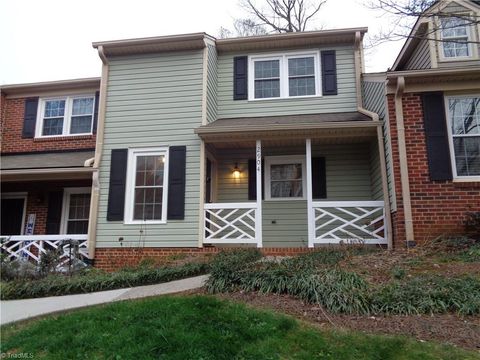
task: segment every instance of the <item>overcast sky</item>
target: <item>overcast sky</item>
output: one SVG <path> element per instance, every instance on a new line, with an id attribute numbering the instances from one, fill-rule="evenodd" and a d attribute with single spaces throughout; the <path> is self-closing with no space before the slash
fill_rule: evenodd
<path id="1" fill-rule="evenodd" d="M 245 16 L 238 4 L 238 0 L 88 0 L 0 0 L 0 84 L 7 84 L 68 79 L 85 77 L 100 76 L 101 62 L 91 43 L 96 41 L 155 36 L 204 31 L 214 36 L 218 35 L 220 26 L 231 27 L 234 18 Z M 320 14 L 311 25 L 312 29 L 323 27 L 323 29 L 368 26 L 370 35 L 376 34 L 382 28 L 388 28 L 389 19 L 362 6 L 363 0 L 328 0 L 322 9 Z M 402 42 L 391 42 L 366 51 L 367 72 L 383 71 L 392 65 L 402 45 Z"/>

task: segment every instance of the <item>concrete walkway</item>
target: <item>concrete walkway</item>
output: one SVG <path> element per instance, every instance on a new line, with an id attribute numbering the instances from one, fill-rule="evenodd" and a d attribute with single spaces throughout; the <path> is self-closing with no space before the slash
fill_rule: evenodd
<path id="1" fill-rule="evenodd" d="M 38 316 L 73 309 L 94 305 L 113 302 L 122 300 L 142 298 L 146 297 L 176 293 L 199 288 L 203 286 L 209 275 L 204 275 L 160 284 L 121 289 L 83 294 L 19 300 L 0 301 L 0 314 L 1 312 L 0 325 L 27 319 Z"/>

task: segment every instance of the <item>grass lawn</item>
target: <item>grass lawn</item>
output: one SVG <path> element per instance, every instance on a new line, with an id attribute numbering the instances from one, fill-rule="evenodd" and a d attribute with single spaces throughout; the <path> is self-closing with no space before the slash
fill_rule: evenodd
<path id="1" fill-rule="evenodd" d="M 30 353 L 36 358 L 59 359 L 260 359 L 420 359 L 480 359 L 478 354 L 431 343 L 421 343 L 402 337 L 371 336 L 353 332 L 320 331 L 289 317 L 271 312 L 255 310 L 240 304 L 219 300 L 209 296 L 194 296 L 184 297 L 176 296 L 117 303 L 78 311 L 27 323 L 2 327 L 2 353 Z"/>

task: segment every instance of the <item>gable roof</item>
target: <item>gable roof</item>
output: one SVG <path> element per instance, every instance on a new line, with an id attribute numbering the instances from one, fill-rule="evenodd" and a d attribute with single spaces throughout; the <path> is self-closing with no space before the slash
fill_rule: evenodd
<path id="1" fill-rule="evenodd" d="M 389 71 L 398 71 L 398 68 L 404 64 L 412 53 L 418 44 L 421 40 L 421 36 L 427 29 L 427 24 L 428 18 L 426 17 L 420 16 L 416 21 L 405 42 L 392 67 Z M 470 8 L 474 8 L 480 10 L 480 0 L 445 0 L 441 1 L 437 1 L 424 11 L 424 14 L 435 11 L 439 7 L 445 7 L 449 4 L 453 2 L 458 3 L 463 6 L 464 5 Z"/>

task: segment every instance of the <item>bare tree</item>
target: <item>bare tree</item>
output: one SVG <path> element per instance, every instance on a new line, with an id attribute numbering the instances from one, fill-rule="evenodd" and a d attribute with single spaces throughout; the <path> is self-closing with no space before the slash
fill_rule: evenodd
<path id="1" fill-rule="evenodd" d="M 420 38 L 436 41 L 443 41 L 434 36 L 434 32 L 439 30 L 435 27 L 420 34 L 411 33 L 412 28 L 417 19 L 422 18 L 457 19 L 468 25 L 478 24 L 480 20 L 478 16 L 466 15 L 463 12 L 455 13 L 445 11 L 438 7 L 433 6 L 440 2 L 437 0 L 366 0 L 365 4 L 368 8 L 379 11 L 384 15 L 389 16 L 391 20 L 390 22 L 391 26 L 387 29 L 372 37 L 372 43 L 376 44 L 387 41 L 403 40 L 408 37 L 422 37 Z M 445 21 L 442 28 L 445 29 L 457 27 L 459 22 L 453 21 Z M 465 43 L 465 40 L 449 40 L 449 42 L 458 42 Z M 467 42 L 478 42 L 471 40 Z"/>
<path id="2" fill-rule="evenodd" d="M 274 32 L 283 33 L 305 31 L 311 21 L 320 10 L 327 0 L 240 0 L 240 5 L 255 19 L 259 21 L 258 25 L 266 26 Z"/>
<path id="3" fill-rule="evenodd" d="M 219 33 L 219 38 L 241 37 L 254 36 L 258 36 L 267 34 L 266 28 L 262 25 L 258 24 L 252 19 L 245 18 L 247 19 L 238 19 L 234 20 L 233 30 L 223 27 L 220 28 Z"/>

